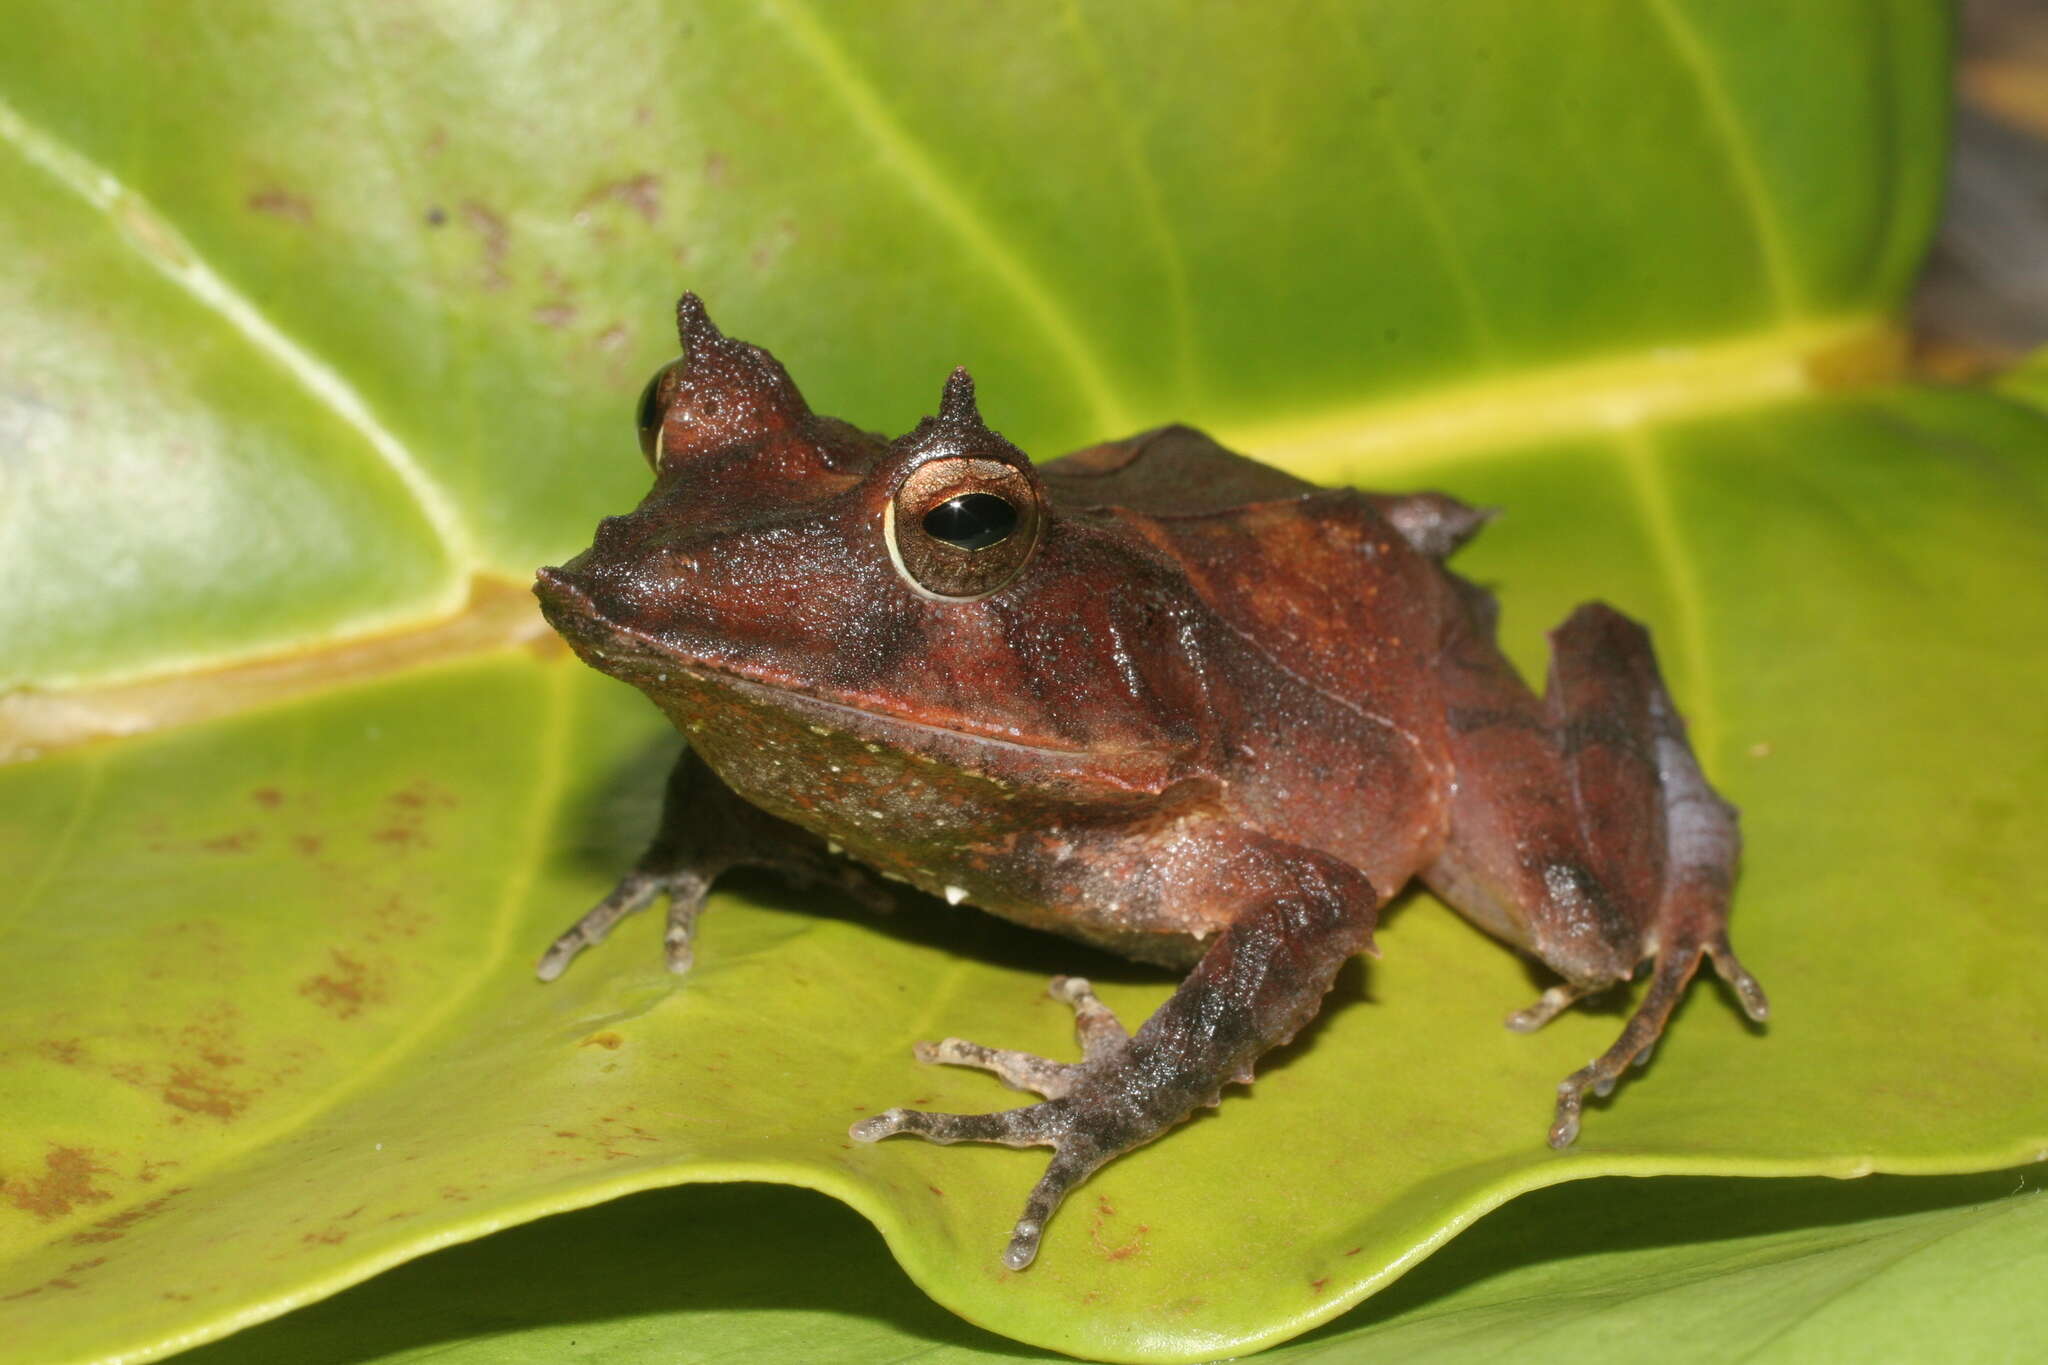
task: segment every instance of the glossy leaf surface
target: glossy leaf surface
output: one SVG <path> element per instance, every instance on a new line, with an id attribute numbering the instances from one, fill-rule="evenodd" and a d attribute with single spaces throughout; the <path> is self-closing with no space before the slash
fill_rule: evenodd
<path id="1" fill-rule="evenodd" d="M 1942 82 L 1934 6 L 1443 5 L 1327 6 L 1170 31 L 1138 7 L 864 7 L 863 18 L 771 0 L 589 18 L 471 6 L 24 9 L 0 61 L 0 240 L 27 269 L 0 278 L 4 679 L 52 689 L 0 715 L 47 755 L 0 771 L 0 1322 L 40 1360 L 150 1356 L 222 1334 L 455 1240 L 655 1184 L 766 1179 L 824 1189 L 868 1216 L 917 1285 L 972 1321 L 1036 1345 L 1119 1359 L 1200 1359 L 1278 1341 L 1341 1312 L 1498 1203 L 1538 1186 L 1599 1175 L 1929 1172 L 2004 1168 L 2048 1153 L 2048 918 L 2027 818 L 2047 769 L 2048 425 L 2032 406 L 1983 394 L 1825 389 L 1869 374 L 1932 211 Z M 1165 997 L 1168 979 L 921 901 L 883 922 L 755 880 L 721 891 L 686 984 L 667 977 L 645 922 L 543 989 L 531 958 L 637 852 L 673 741 L 640 699 L 521 639 L 531 616 L 500 584 L 573 549 L 643 486 L 628 419 L 681 282 L 703 291 L 728 329 L 774 347 L 822 409 L 895 430 L 929 407 L 950 364 L 973 363 L 993 422 L 1040 453 L 1170 418 L 1194 420 L 1322 479 L 1445 488 L 1507 512 L 1458 563 L 1500 591 L 1516 661 L 1539 677 L 1542 630 L 1591 595 L 1649 620 L 1708 769 L 1743 809 L 1749 848 L 1734 937 L 1779 1009 L 1762 1035 L 1701 986 L 1658 1054 L 1560 1156 L 1541 1145 L 1551 1086 L 1613 1036 L 1618 1013 L 1576 1012 L 1529 1039 L 1498 1027 L 1542 982 L 1430 900 L 1401 903 L 1314 1029 L 1221 1107 L 1085 1186 L 1023 1276 L 996 1259 L 1039 1154 L 846 1141 L 849 1120 L 890 1103 L 997 1107 L 993 1081 L 918 1067 L 908 1045 L 947 1032 L 1062 1054 L 1068 1027 L 1043 978 L 1082 969 L 1133 1019 Z M 280 652 L 299 663 L 159 688 L 153 678 Z M 383 654 L 366 636 L 423 626 Z"/>
<path id="2" fill-rule="evenodd" d="M 675 352 L 669 305 L 693 286 L 731 334 L 769 343 L 820 409 L 898 432 L 927 410 L 954 364 L 974 367 L 990 419 L 1029 450 L 1050 453 L 1175 419 L 1254 431 L 1319 419 L 1359 434 L 1358 412 L 1460 383 L 1506 383 L 1565 366 L 1716 342 L 1796 348 L 1879 315 L 1906 285 L 1935 206 L 1943 99 L 1940 6 L 1843 0 L 1806 9 L 1656 4 L 1257 7 L 1188 26 L 1149 6 L 884 4 L 847 11 L 797 1 L 580 9 L 462 4 L 163 6 L 17 5 L 0 59 L 0 249 L 25 268 L 0 285 L 14 497 L 0 536 L 7 562 L 48 566 L 0 597 L 1 684 L 115 678 L 318 642 L 449 611 L 477 571 L 523 580 L 641 492 L 626 414 L 647 373 Z"/>
<path id="3" fill-rule="evenodd" d="M 2048 1256 L 2048 1207 L 2029 1172 L 1873 1182 L 1601 1179 L 1528 1195 L 1495 1212 L 1368 1304 L 1260 1360 L 1345 1365 L 1418 1360 L 1430 1365 L 1511 1356 L 1628 1363 L 1650 1346 L 1671 1361 L 1804 1362 L 1890 1358 L 1999 1359 L 2048 1330 L 2048 1306 L 2035 1291 Z M 940 1365 L 1051 1359 L 949 1318 L 901 1277 L 874 1273 L 874 1232 L 852 1213 L 800 1192 L 732 1186 L 657 1192 L 551 1220 L 415 1263 L 329 1301 L 193 1355 L 193 1365 L 252 1365 L 287 1358 L 310 1365 L 484 1365 L 660 1358 L 681 1364 L 794 1355 L 827 1362 L 914 1359 Z"/>

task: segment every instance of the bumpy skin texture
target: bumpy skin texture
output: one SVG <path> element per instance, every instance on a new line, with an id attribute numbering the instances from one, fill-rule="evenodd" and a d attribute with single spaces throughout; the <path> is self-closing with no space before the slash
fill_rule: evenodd
<path id="1" fill-rule="evenodd" d="M 1740 848 L 1735 813 L 1703 779 L 1642 628 L 1605 605 L 1584 605 L 1554 634 L 1552 675 L 1541 699 L 1522 683 L 1495 646 L 1493 600 L 1441 564 L 1486 518 L 1444 494 L 1387 495 L 1318 489 L 1173 426 L 1036 465 L 982 423 L 964 370 L 949 379 L 939 413 L 893 443 L 813 413 L 771 355 L 720 334 L 691 294 L 678 307 L 684 356 L 655 377 L 643 407 L 643 443 L 658 477 L 638 510 L 602 522 L 593 547 L 536 583 L 546 617 L 587 662 L 644 690 L 688 737 L 654 844 L 618 888 L 552 945 L 538 969 L 549 980 L 622 917 L 667 896 L 669 964 L 687 970 L 693 924 L 714 878 L 746 864 L 877 899 L 876 875 L 1188 974 L 1168 1003 L 1131 1035 L 1077 978 L 1056 979 L 1052 993 L 1074 1006 L 1084 1060 L 1069 1064 L 953 1039 L 918 1048 L 923 1060 L 982 1067 L 1043 1102 L 973 1117 L 893 1109 L 857 1124 L 852 1135 L 1050 1146 L 1055 1156 L 1013 1231 L 1005 1262 L 1023 1269 L 1064 1194 L 1099 1166 L 1208 1105 L 1311 1019 L 1344 959 L 1366 947 L 1379 905 L 1416 875 L 1477 924 L 1553 968 L 1563 980 L 1507 1022 L 1524 1032 L 1652 962 L 1651 986 L 1614 1047 L 1559 1085 L 1550 1142 L 1573 1141 L 1585 1092 L 1604 1094 L 1652 1046 L 1701 959 L 1710 960 L 1755 1019 L 1767 1013 L 1761 990 L 1728 949 L 1725 912 Z"/>

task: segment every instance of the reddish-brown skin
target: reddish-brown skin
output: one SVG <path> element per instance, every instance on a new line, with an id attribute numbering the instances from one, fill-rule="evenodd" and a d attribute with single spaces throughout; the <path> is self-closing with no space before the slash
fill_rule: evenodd
<path id="1" fill-rule="evenodd" d="M 1308 1022 L 1345 958 L 1367 946 L 1378 906 L 1416 875 L 1483 928 L 1553 967 L 1563 982 L 1508 1022 L 1523 1031 L 1653 961 L 1652 985 L 1613 1049 L 1559 1085 L 1552 1145 L 1573 1140 L 1585 1092 L 1603 1093 L 1655 1040 L 1702 956 L 1732 983 L 1752 1018 L 1765 1017 L 1764 995 L 1727 948 L 1726 905 L 1740 847 L 1734 813 L 1702 778 L 1641 627 L 1604 605 L 1582 606 L 1553 636 L 1553 673 L 1539 700 L 1496 649 L 1491 598 L 1441 564 L 1486 518 L 1449 497 L 1320 490 L 1173 426 L 1034 466 L 980 420 L 964 371 L 949 380 L 939 414 L 892 443 L 813 413 L 771 355 L 721 335 L 689 294 L 678 307 L 684 354 L 651 384 L 642 424 L 658 479 L 638 510 L 603 522 L 592 547 L 536 584 L 547 617 L 587 662 L 644 690 L 687 736 L 654 845 L 616 890 L 558 940 L 539 966 L 547 980 L 625 915 L 668 896 L 670 965 L 687 969 L 693 924 L 712 880 L 729 867 L 753 864 L 876 899 L 874 874 L 1189 974 L 1172 998 L 1133 1036 L 1073 977 L 1052 986 L 1075 1009 L 1085 1060 L 1071 1065 L 951 1039 L 919 1049 L 926 1060 L 984 1067 L 1046 1101 L 975 1117 L 894 1109 L 854 1126 L 863 1141 L 897 1133 L 1055 1148 L 1005 1254 L 1021 1270 L 1063 1194 L 1101 1164 L 1179 1122 Z M 1019 516 L 1011 535 L 986 549 L 957 544 L 924 522 L 926 489 L 999 496 Z"/>

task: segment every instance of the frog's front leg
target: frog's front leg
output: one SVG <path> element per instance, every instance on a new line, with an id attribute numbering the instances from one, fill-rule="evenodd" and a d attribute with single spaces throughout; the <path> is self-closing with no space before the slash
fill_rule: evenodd
<path id="1" fill-rule="evenodd" d="M 681 975 L 691 967 L 695 924 L 714 881 L 727 870 L 744 865 L 777 871 L 798 885 L 836 885 L 872 908 L 887 909 L 891 899 L 873 872 L 832 854 L 821 839 L 740 799 L 693 750 L 685 749 L 667 778 L 659 830 L 645 853 L 604 898 L 556 938 L 535 968 L 542 982 L 557 979 L 580 951 L 603 940 L 619 921 L 666 895 L 669 905 L 664 942 L 669 970 Z"/>
<path id="2" fill-rule="evenodd" d="M 1378 897 L 1361 873 L 1332 858 L 1251 833 L 1220 828 L 1175 844 L 1171 852 L 1143 871 L 1125 894 L 1183 900 L 1228 895 L 1243 907 L 1175 992 L 1135 1034 L 1128 1034 L 1082 979 L 1056 978 L 1051 993 L 1073 1006 L 1084 1059 L 1072 1064 L 953 1039 L 917 1046 L 920 1060 L 989 1069 L 1010 1085 L 1046 1096 L 1044 1102 L 997 1113 L 966 1116 L 895 1108 L 853 1125 L 850 1135 L 865 1142 L 904 1132 L 940 1143 L 968 1141 L 1053 1148 L 1055 1154 L 1015 1225 L 1003 1260 L 1013 1270 L 1033 1261 L 1047 1222 L 1068 1192 L 1105 1163 L 1167 1131 L 1201 1106 L 1215 1104 L 1225 1083 L 1250 1081 L 1257 1057 L 1290 1039 L 1313 1016 L 1342 962 L 1368 944 Z M 1172 911 L 1172 905 L 1153 898 L 1147 909 Z"/>
<path id="3" fill-rule="evenodd" d="M 1549 1141 L 1560 1148 L 1576 1139 L 1585 1094 L 1607 1095 L 1631 1063 L 1644 1063 L 1703 958 L 1728 982 L 1753 1021 L 1767 1017 L 1765 994 L 1728 945 L 1727 913 L 1741 846 L 1736 812 L 1706 782 L 1659 672 L 1646 630 L 1601 603 L 1582 606 L 1552 636 L 1552 675 L 1541 703 L 1522 687 L 1491 642 L 1490 601 L 1462 583 L 1467 610 L 1443 666 L 1459 782 L 1448 848 L 1424 879 L 1470 918 L 1535 954 L 1565 979 L 1506 1022 L 1518 1032 L 1534 1031 L 1581 997 L 1630 978 L 1645 959 L 1654 963 L 1646 994 L 1612 1046 L 1559 1084 Z"/>

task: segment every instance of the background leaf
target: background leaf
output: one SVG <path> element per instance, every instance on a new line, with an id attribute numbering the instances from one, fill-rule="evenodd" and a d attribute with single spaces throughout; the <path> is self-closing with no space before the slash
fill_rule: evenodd
<path id="1" fill-rule="evenodd" d="M 1874 1358 L 2003 1359 L 2048 1328 L 2048 1308 L 2038 1295 L 2048 1206 L 2023 1172 L 1968 1177 L 1775 1182 L 1764 1201 L 1749 1182 L 1690 1179 L 1589 1181 L 1526 1196 L 1495 1212 L 1358 1311 L 1260 1358 L 1272 1362 L 1464 1361 L 1505 1356 L 1635 1361 L 1648 1343 L 1673 1361 L 1721 1361 L 1737 1346 L 1755 1362 L 1853 1361 Z M 900 1276 L 875 1274 L 873 1230 L 850 1212 L 799 1191 L 729 1186 L 654 1192 L 545 1222 L 425 1259 L 319 1305 L 195 1354 L 192 1365 L 239 1365 L 288 1358 L 310 1365 L 612 1360 L 654 1355 L 680 1362 L 801 1356 L 830 1362 L 913 1358 L 933 1364 L 1050 1359 L 947 1317 Z"/>
<path id="2" fill-rule="evenodd" d="M 817 8 L 763 4 L 585 12 L 467 6 L 86 11 L 29 5 L 0 61 L 0 232 L 22 269 L 0 279 L 5 679 L 4 740 L 47 755 L 0 771 L 0 859 L 18 890 L 0 917 L 0 1314 L 37 1360 L 159 1355 L 280 1312 L 455 1239 L 678 1180 L 776 1180 L 829 1191 L 874 1221 L 913 1280 L 956 1313 L 1027 1342 L 1111 1359 L 1203 1359 L 1281 1340 L 1340 1312 L 1515 1194 L 1596 1175 L 1966 1172 L 2043 1159 L 2048 931 L 2024 816 L 2048 767 L 2044 417 L 2017 397 L 1886 388 L 1894 309 L 1932 217 L 1942 92 L 1941 11 L 1917 4 L 1308 6 L 1190 28 L 1135 6 Z M 849 1119 L 899 1101 L 973 1109 L 1003 1102 L 987 1078 L 918 1068 L 908 1044 L 948 1031 L 1054 1052 L 1069 1044 L 1044 976 L 1083 969 L 1133 1018 L 1170 990 L 1167 978 L 920 901 L 882 923 L 753 880 L 720 894 L 687 985 L 666 976 L 643 924 L 545 990 L 527 974 L 532 955 L 638 849 L 673 741 L 640 699 L 542 648 L 513 581 L 572 550 L 645 482 L 622 433 L 632 391 L 660 359 L 679 278 L 704 292 L 728 330 L 774 347 L 820 407 L 889 430 L 909 425 L 951 363 L 974 364 L 995 423 L 1039 453 L 1176 417 L 1323 478 L 1443 487 L 1509 512 L 1459 562 L 1503 594 L 1510 652 L 1539 676 L 1542 629 L 1594 594 L 1650 621 L 1709 770 L 1744 810 L 1748 852 L 1735 938 L 1780 1010 L 1760 1037 L 1702 986 L 1659 1053 L 1562 1155 L 1540 1145 L 1552 1085 L 1613 1035 L 1617 1014 L 1578 1011 L 1527 1040 L 1498 1027 L 1540 982 L 1426 897 L 1396 906 L 1377 962 L 1348 969 L 1318 1025 L 1222 1107 L 1090 1182 L 1025 1276 L 999 1271 L 1000 1239 L 1041 1158 L 1007 1151 L 849 1144 Z M 1803 1243 L 1782 1227 L 1749 1250 L 1674 1245 L 1668 1284 L 1729 1283 Z M 1526 1272 L 1607 1283 L 1628 1262 L 1588 1255 Z M 1819 1240 L 1851 1280 L 1886 1229 Z M 1841 1284 L 1818 1270 L 1790 1320 Z"/>

